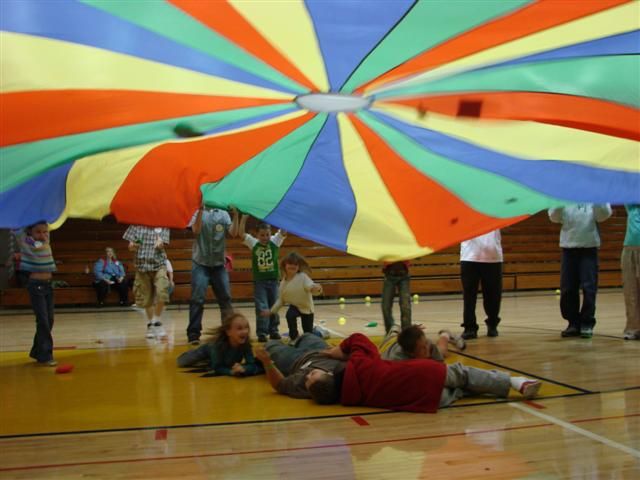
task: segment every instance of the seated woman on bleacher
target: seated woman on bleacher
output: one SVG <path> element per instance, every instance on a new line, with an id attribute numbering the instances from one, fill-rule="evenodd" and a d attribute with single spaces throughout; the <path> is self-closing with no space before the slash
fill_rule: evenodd
<path id="1" fill-rule="evenodd" d="M 119 297 L 119 305 L 128 305 L 128 285 L 123 264 L 117 258 L 113 248 L 107 247 L 105 250 L 106 256 L 97 260 L 94 265 L 94 273 L 95 279 L 93 285 L 96 291 L 97 297 L 97 302 L 99 307 L 104 305 L 104 301 L 112 286 L 118 291 Z"/>

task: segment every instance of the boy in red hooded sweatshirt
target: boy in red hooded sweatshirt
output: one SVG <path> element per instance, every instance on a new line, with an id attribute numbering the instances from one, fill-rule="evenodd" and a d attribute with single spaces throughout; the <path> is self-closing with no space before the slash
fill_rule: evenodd
<path id="1" fill-rule="evenodd" d="M 421 356 L 423 352 L 424 333 L 420 327 L 413 326 L 403 330 L 398 341 L 411 359 L 404 361 L 392 361 L 382 360 L 376 347 L 366 336 L 356 333 L 344 340 L 340 345 L 326 351 L 327 356 L 348 361 L 344 373 L 336 377 L 321 370 L 312 370 L 307 377 L 306 386 L 314 400 L 319 403 L 334 403 L 338 401 L 345 406 L 365 406 L 405 411 L 433 413 L 440 407 L 446 407 L 464 396 L 484 394 L 490 394 L 500 397 L 507 397 L 511 388 L 517 390 L 527 399 L 536 397 L 541 385 L 539 381 L 521 377 L 511 377 L 505 372 L 484 370 L 456 363 L 447 365 Z"/>

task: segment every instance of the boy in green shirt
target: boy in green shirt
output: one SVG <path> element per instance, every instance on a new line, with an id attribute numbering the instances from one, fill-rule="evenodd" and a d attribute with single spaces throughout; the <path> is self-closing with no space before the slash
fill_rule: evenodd
<path id="1" fill-rule="evenodd" d="M 286 237 L 286 232 L 281 230 L 271 236 L 271 228 L 268 224 L 260 223 L 257 229 L 257 238 L 245 232 L 246 223 L 248 216 L 243 214 L 239 224 L 239 233 L 244 243 L 252 251 L 252 264 L 254 287 L 254 297 L 256 316 L 256 331 L 259 342 L 267 342 L 267 335 L 274 340 L 282 338 L 278 332 L 279 320 L 278 313 L 267 316 L 260 315 L 265 311 L 269 311 L 276 301 L 278 297 L 279 267 L 278 268 L 279 249 Z"/>

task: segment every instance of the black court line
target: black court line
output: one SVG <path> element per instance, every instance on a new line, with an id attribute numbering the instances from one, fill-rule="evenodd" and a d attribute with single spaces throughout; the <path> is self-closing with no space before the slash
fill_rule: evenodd
<path id="1" fill-rule="evenodd" d="M 596 391 L 592 391 L 568 384 L 537 375 L 533 374 L 529 372 L 517 369 L 503 365 L 499 363 L 486 360 L 480 357 L 457 351 L 455 351 L 456 354 L 462 356 L 482 362 L 503 369 L 522 374 L 528 377 L 531 377 L 539 379 L 549 383 L 572 389 L 584 394 L 601 393 Z"/>
<path id="2" fill-rule="evenodd" d="M 318 420 L 328 420 L 358 416 L 371 416 L 395 414 L 424 415 L 424 413 L 387 410 L 383 411 L 327 415 L 326 416 L 292 417 L 275 419 L 249 420 L 230 422 L 198 423 L 191 424 L 139 427 L 129 427 L 109 429 L 85 430 L 62 432 L 49 432 L 25 434 L 0 435 L 0 441 L 9 439 L 47 437 L 52 436 L 81 435 L 111 433 L 143 431 L 160 430 L 164 429 L 171 430 L 206 427 L 207 428 L 225 427 L 241 425 L 254 425 L 287 422 Z M 640 390 L 639 386 L 601 392 L 579 392 L 535 398 L 536 402 L 548 400 L 560 399 L 594 395 L 616 393 L 633 390 Z M 491 398 L 485 402 L 464 403 L 450 405 L 447 409 L 501 405 L 520 402 L 522 400 L 516 400 Z"/>

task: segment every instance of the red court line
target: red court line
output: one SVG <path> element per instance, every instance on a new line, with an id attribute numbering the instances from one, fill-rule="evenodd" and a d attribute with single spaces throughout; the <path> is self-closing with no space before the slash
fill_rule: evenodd
<path id="1" fill-rule="evenodd" d="M 159 429 L 161 430 L 156 430 L 155 435 L 155 440 L 166 440 L 167 438 L 167 433 L 168 433 L 167 429 Z"/>
<path id="2" fill-rule="evenodd" d="M 534 408 L 539 409 L 545 409 L 547 408 L 543 405 L 530 400 L 526 400 L 522 403 L 524 403 Z"/>
<path id="3" fill-rule="evenodd" d="M 16 467 L 0 468 L 0 472 L 32 470 L 99 465 L 148 462 L 153 461 L 192 459 L 196 458 L 227 457 L 237 455 L 254 455 L 280 453 L 361 446 L 377 444 L 389 444 L 420 440 L 424 440 L 482 434 L 497 432 L 517 431 L 552 426 L 558 426 L 552 423 L 547 422 L 536 424 L 474 431 L 473 433 L 459 432 L 389 439 L 319 445 L 300 447 L 242 451 L 232 452 L 222 452 L 206 454 L 178 455 L 172 456 L 96 461 L 70 463 L 35 465 Z M 570 421 L 570 423 L 583 423 L 624 418 L 639 417 L 640 413 L 607 417 L 597 417 Z"/>
<path id="4" fill-rule="evenodd" d="M 370 424 L 363 418 L 359 416 L 355 416 L 350 418 L 357 424 L 361 426 L 369 426 Z"/>

